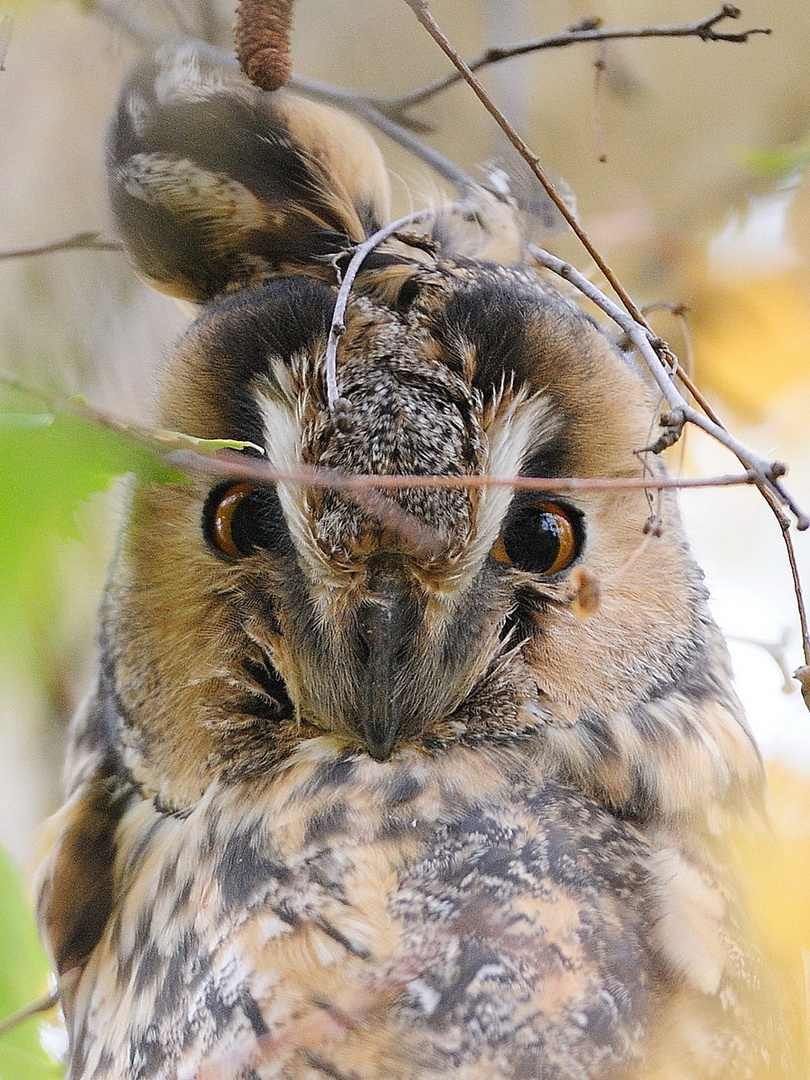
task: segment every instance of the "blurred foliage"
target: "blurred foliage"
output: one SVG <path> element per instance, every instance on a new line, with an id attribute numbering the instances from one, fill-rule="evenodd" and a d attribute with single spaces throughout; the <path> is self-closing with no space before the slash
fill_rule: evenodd
<path id="1" fill-rule="evenodd" d="M 131 435 L 107 428 L 91 419 L 69 413 L 1 411 L 0 416 L 0 648 L 15 665 L 36 664 L 42 661 L 42 649 L 48 646 L 48 629 L 54 620 L 55 606 L 64 600 L 55 572 L 59 541 L 78 535 L 75 514 L 82 501 L 93 492 L 107 488 L 114 477 L 132 471 L 144 482 L 154 482 L 178 476 L 164 465 L 158 452 Z"/>
<path id="2" fill-rule="evenodd" d="M 750 151 L 742 156 L 743 161 L 753 170 L 760 173 L 764 176 L 780 179 L 792 173 L 796 170 L 805 168 L 810 162 L 810 139 L 805 137 L 790 145 L 769 150 L 757 151 Z"/>
<path id="3" fill-rule="evenodd" d="M 771 762 L 768 767 L 771 811 L 779 842 L 765 855 L 760 847 L 757 863 L 750 868 L 755 907 L 760 922 L 783 967 L 787 969 L 801 962 L 802 954 L 810 950 L 810 905 L 808 901 L 808 884 L 810 880 L 810 783 L 806 776 L 779 762 Z"/>
<path id="4" fill-rule="evenodd" d="M 189 449 L 201 455 L 212 455 L 221 450 L 257 449 L 253 444 L 227 439 L 204 439 L 154 428 L 120 430 L 76 401 L 50 411 L 16 411 L 0 409 L 0 646 L 18 666 L 39 658 L 37 642 L 46 642 L 55 607 L 64 600 L 52 573 L 58 544 L 66 538 L 80 539 L 76 516 L 82 502 L 95 492 L 105 490 L 119 475 L 132 473 L 140 483 L 186 482 L 184 474 L 164 462 L 164 453 L 173 448 Z"/>
<path id="5" fill-rule="evenodd" d="M 779 762 L 771 762 L 768 767 L 770 806 L 774 824 L 774 843 L 767 847 L 759 842 L 746 867 L 749 897 L 754 923 L 759 929 L 769 958 L 791 993 L 794 1004 L 792 1018 L 797 1046 L 804 1047 L 806 1068 L 810 1071 L 810 966 L 810 906 L 807 901 L 810 882 L 810 781 L 806 775 Z"/>
<path id="6" fill-rule="evenodd" d="M 697 290 L 692 314 L 700 385 L 709 389 L 739 414 L 755 421 L 761 421 L 777 402 L 794 392 L 810 393 L 810 320 L 808 316 L 809 283 L 805 269 L 791 267 L 772 274 L 753 278 L 713 280 L 709 286 Z"/>
<path id="7" fill-rule="evenodd" d="M 0 848 L 0 995 L 0 1022 L 48 993 L 49 964 L 40 944 L 22 878 L 5 852 Z M 50 1058 L 41 1045 L 39 1034 L 43 1016 L 34 1016 L 0 1035 L 0 1077 L 4 1080 L 53 1080 L 62 1075 L 62 1069 Z"/>

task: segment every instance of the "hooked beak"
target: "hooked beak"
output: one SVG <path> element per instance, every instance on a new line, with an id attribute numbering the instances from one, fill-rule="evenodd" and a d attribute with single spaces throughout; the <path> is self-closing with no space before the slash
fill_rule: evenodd
<path id="1" fill-rule="evenodd" d="M 420 622 L 418 606 L 411 596 L 403 572 L 391 566 L 381 566 L 371 572 L 369 580 L 371 595 L 364 603 L 358 615 L 357 630 L 357 648 L 360 671 L 360 684 L 358 689 L 356 723 L 369 754 L 378 762 L 389 758 L 399 733 L 409 720 L 409 709 L 402 700 L 402 691 L 415 647 L 415 639 Z"/>

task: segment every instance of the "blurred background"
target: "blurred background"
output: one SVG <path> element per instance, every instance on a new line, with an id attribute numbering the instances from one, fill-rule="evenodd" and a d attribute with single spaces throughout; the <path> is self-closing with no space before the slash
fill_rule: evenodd
<path id="1" fill-rule="evenodd" d="M 580 219 L 639 304 L 687 305 L 687 321 L 662 309 L 652 317 L 730 428 L 759 451 L 790 462 L 789 487 L 810 511 L 810 194 L 804 172 L 810 157 L 810 7 L 805 0 L 747 0 L 740 21 L 726 21 L 719 29 L 771 28 L 741 44 L 684 39 L 625 40 L 546 51 L 488 69 L 481 77 L 549 171 L 575 195 Z M 216 0 L 39 0 L 0 5 L 0 52 L 0 250 L 24 248 L 92 230 L 110 236 L 101 171 L 104 132 L 122 74 L 142 47 L 132 28 L 159 35 L 186 31 L 229 48 L 234 5 Z M 140 284 L 117 251 L 69 251 L 26 258 L 0 258 L 0 369 L 53 396 L 81 395 L 94 405 L 133 420 L 149 421 L 159 365 L 188 319 L 175 303 Z M 0 643 L 0 841 L 26 869 L 35 861 L 37 823 L 58 804 L 64 725 L 91 679 L 95 610 L 121 504 L 121 484 L 88 501 L 77 515 L 77 536 L 50 548 L 9 641 Z M 810 775 L 810 718 L 788 675 L 802 662 L 798 622 L 783 542 L 772 514 L 752 489 L 698 491 L 683 499 L 690 532 L 714 597 L 716 614 L 730 640 L 738 683 L 758 738 L 775 769 Z M 378 97 L 398 95 L 445 73 L 449 66 L 402 0 L 297 0 L 293 47 L 295 71 Z M 713 14 L 715 0 L 432 0 L 433 13 L 465 58 L 487 47 L 560 31 L 591 16 L 610 26 L 682 24 Z M 458 85 L 410 111 L 426 128 L 421 138 L 474 174 L 484 162 L 509 162 L 502 137 L 468 90 Z M 444 190 L 442 183 L 406 151 L 381 138 L 392 172 L 396 209 L 403 212 Z M 719 447 L 693 433 L 669 462 L 689 475 L 731 471 L 735 463 Z M 545 245 L 591 273 L 588 257 L 561 231 L 542 239 Z M 787 820 L 797 807 L 793 781 L 777 790 L 778 810 Z M 794 534 L 806 583 L 810 589 L 810 536 Z M 19 523 L 0 519 L 0 530 L 14 532 Z"/>

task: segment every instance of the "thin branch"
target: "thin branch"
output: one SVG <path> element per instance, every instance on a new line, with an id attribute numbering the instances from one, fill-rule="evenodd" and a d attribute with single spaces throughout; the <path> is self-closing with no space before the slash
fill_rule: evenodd
<path id="1" fill-rule="evenodd" d="M 770 28 L 754 28 L 735 33 L 716 31 L 717 25 L 725 19 L 738 19 L 741 15 L 740 8 L 726 3 L 721 10 L 703 19 L 683 24 L 610 29 L 587 23 L 562 32 L 503 47 L 491 47 L 466 65 L 469 71 L 474 72 L 486 67 L 521 55 L 586 43 L 623 39 L 695 37 L 704 41 L 720 41 L 743 44 L 753 34 L 771 34 Z M 387 99 L 374 99 L 377 105 L 390 115 L 395 116 L 427 100 L 463 79 L 463 73 L 456 71 L 403 95 Z"/>
<path id="2" fill-rule="evenodd" d="M 466 490 L 498 487 L 549 494 L 568 494 L 586 491 L 603 491 L 652 490 L 723 487 L 757 483 L 757 476 L 753 472 L 703 478 L 654 477 L 650 476 L 577 478 L 473 475 L 462 476 L 386 475 L 351 475 L 338 470 L 304 466 L 280 468 L 255 458 L 226 451 L 214 457 L 203 456 L 183 448 L 165 456 L 166 464 L 187 473 L 250 480 L 258 484 L 294 483 L 311 487 L 337 490 L 365 510 L 381 524 L 399 535 L 412 550 L 428 558 L 440 553 L 444 545 L 433 529 L 381 492 L 408 489 L 461 489 Z"/>
<path id="3" fill-rule="evenodd" d="M 123 251 L 123 245 L 119 242 L 105 239 L 95 232 L 81 232 L 63 240 L 40 244 L 18 249 L 0 250 L 0 259 L 9 259 L 20 258 L 71 250 Z"/>
<path id="4" fill-rule="evenodd" d="M 810 528 L 810 520 L 799 508 L 792 498 L 782 487 L 779 481 L 786 471 L 785 464 L 761 457 L 734 437 L 724 428 L 688 404 L 673 382 L 674 369 L 661 356 L 672 357 L 664 342 L 612 301 L 582 274 L 569 264 L 534 245 L 529 245 L 528 250 L 539 263 L 573 285 L 618 324 L 641 355 L 671 410 L 684 422 L 688 422 L 700 428 L 730 450 L 747 470 L 751 470 L 757 477 L 757 486 L 794 514 L 798 528 L 802 530 Z"/>
<path id="5" fill-rule="evenodd" d="M 182 471 L 253 480 L 259 483 L 290 482 L 316 487 L 345 489 L 462 488 L 512 487 L 516 490 L 539 490 L 555 493 L 586 491 L 692 489 L 755 485 L 759 475 L 754 471 L 705 477 L 684 478 L 652 475 L 616 477 L 546 477 L 471 475 L 467 476 L 347 474 L 339 470 L 305 466 L 282 468 L 226 447 L 208 455 L 189 447 L 189 437 L 156 428 L 135 424 L 89 405 L 80 398 L 55 400 L 51 395 L 28 384 L 14 375 L 0 370 L 0 382 L 25 395 L 39 399 L 50 414 L 69 413 L 137 439 L 163 457 L 167 465 Z M 212 446 L 217 440 L 202 440 Z"/>
<path id="6" fill-rule="evenodd" d="M 178 29 L 181 33 L 188 34 L 193 32 L 193 28 L 177 0 L 165 0 L 168 9 Z"/>
<path id="7" fill-rule="evenodd" d="M 810 628 L 805 605 L 803 599 L 803 594 L 793 541 L 788 528 L 783 527 L 781 531 L 786 547 L 794 589 L 798 602 L 803 653 L 806 667 L 810 665 Z"/>
<path id="8" fill-rule="evenodd" d="M 170 40 L 178 40 L 177 35 L 170 34 L 154 26 L 146 20 L 142 19 L 132 11 L 132 4 L 126 5 L 120 2 L 106 3 L 95 3 L 92 8 L 92 12 L 98 15 L 141 43 L 157 45 L 165 43 Z M 233 64 L 236 65 L 235 57 L 231 57 Z"/>
<path id="9" fill-rule="evenodd" d="M 215 43 L 220 33 L 221 27 L 220 14 L 217 7 L 216 0 L 196 0 L 196 20 L 199 34 L 206 42 Z"/>
<path id="10" fill-rule="evenodd" d="M 657 490 L 672 488 L 703 488 L 758 483 L 755 472 L 703 478 L 654 477 L 648 474 L 637 476 L 580 478 L 502 477 L 481 475 L 450 476 L 347 474 L 339 470 L 316 467 L 277 467 L 255 457 L 236 452 L 234 448 L 244 449 L 247 444 L 225 440 L 199 440 L 159 429 L 139 426 L 89 406 L 81 399 L 55 401 L 46 394 L 27 386 L 15 377 L 0 372 L 0 380 L 17 390 L 39 398 L 48 409 L 45 426 L 58 413 L 69 413 L 132 438 L 148 448 L 169 467 L 193 475 L 246 479 L 258 484 L 294 483 L 310 487 L 339 490 L 385 527 L 398 535 L 411 551 L 428 559 L 437 556 L 443 548 L 442 538 L 415 515 L 385 495 L 386 491 L 420 488 L 443 489 L 505 487 L 515 490 L 531 490 L 562 494 L 582 491 Z"/>
<path id="11" fill-rule="evenodd" d="M 58 1004 L 60 997 L 59 989 L 21 1008 L 12 1014 L 0 1020 L 0 1035 L 4 1035 L 32 1017 L 48 1011 Z"/>
<path id="12" fill-rule="evenodd" d="M 381 228 L 356 247 L 342 280 L 337 296 L 331 321 L 325 356 L 325 368 L 328 405 L 330 412 L 334 412 L 339 400 L 336 368 L 338 343 L 345 331 L 344 317 L 353 283 L 363 262 L 371 252 L 389 237 L 406 227 L 432 215 L 434 211 L 426 209 L 405 216 Z"/>
<path id="13" fill-rule="evenodd" d="M 782 691 L 786 694 L 792 694 L 796 692 L 797 688 L 794 684 L 791 674 L 787 656 L 787 648 L 790 642 L 790 633 L 784 628 L 780 640 L 773 642 L 763 639 L 740 634 L 728 633 L 724 635 L 728 641 L 734 641 L 753 646 L 762 650 L 770 656 L 778 669 L 783 681 Z"/>
<path id="14" fill-rule="evenodd" d="M 57 399 L 51 395 L 32 386 L 13 374 L 0 370 L 0 384 L 26 397 L 34 398 L 43 403 L 44 411 L 37 414 L 0 412 L 0 422 L 11 423 L 22 428 L 47 428 L 58 415 L 67 414 L 93 423 L 139 442 L 149 450 L 162 457 L 175 450 L 193 447 L 201 456 L 207 453 L 214 455 L 224 449 L 250 449 L 263 453 L 263 448 L 242 440 L 205 440 L 158 428 L 139 425 L 91 406 L 81 397 Z"/>
<path id="15" fill-rule="evenodd" d="M 542 167 L 538 158 L 497 107 L 483 86 L 461 58 L 434 19 L 425 0 L 405 0 L 419 21 L 454 65 L 540 182 L 548 195 L 596 264 L 635 321 L 646 327 L 646 322 L 641 312 L 605 261 Z"/>
<path id="16" fill-rule="evenodd" d="M 351 112 L 410 153 L 444 179 L 462 196 L 479 186 L 472 176 L 438 151 L 419 140 L 413 133 L 387 115 L 362 95 L 310 78 L 293 75 L 287 85 L 305 95 L 324 102 L 338 105 Z"/>
<path id="17" fill-rule="evenodd" d="M 554 494 L 567 494 L 586 491 L 605 491 L 695 489 L 753 485 L 758 481 L 755 472 L 747 472 L 704 477 L 682 478 L 666 476 L 583 477 L 546 477 L 474 475 L 412 475 L 348 474 L 336 469 L 317 467 L 279 467 L 251 456 L 225 451 L 211 458 L 187 449 L 178 449 L 165 454 L 166 464 L 185 472 L 253 481 L 259 484 L 286 483 L 351 492 L 367 489 L 392 490 L 415 489 L 460 489 L 509 488 L 522 491 L 541 491 Z"/>
<path id="18" fill-rule="evenodd" d="M 762 471 L 759 486 L 783 526 L 784 520 L 779 504 L 787 505 L 795 515 L 799 529 L 809 528 L 810 522 L 779 484 L 777 479 L 787 470 L 783 464 L 765 462 L 728 433 L 689 376 L 679 371 L 679 378 L 703 410 L 703 416 L 688 405 L 675 388 L 661 361 L 661 355 L 667 355 L 675 371 L 677 366 L 675 357 L 660 339 L 654 335 L 645 317 L 599 252 L 543 169 L 539 160 L 494 103 L 489 95 L 443 33 L 431 14 L 426 0 L 405 0 L 419 21 L 451 61 L 532 171 L 621 301 L 630 316 L 630 320 L 617 320 L 627 333 L 644 355 L 673 409 L 685 409 L 684 418 L 712 434 L 736 454 L 743 465 Z M 738 18 L 741 10 L 726 3 L 719 13 L 702 21 L 700 35 L 707 40 L 718 39 L 712 27 L 723 18 Z M 557 259 L 558 268 L 565 268 L 589 286 L 589 282 L 569 265 Z M 600 291 L 601 298 L 610 304 Z M 666 390 L 660 380 L 666 382 Z"/>

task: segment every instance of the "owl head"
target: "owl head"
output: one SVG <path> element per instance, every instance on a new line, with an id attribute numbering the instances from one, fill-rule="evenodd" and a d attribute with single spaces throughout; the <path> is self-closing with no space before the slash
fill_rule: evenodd
<path id="1" fill-rule="evenodd" d="M 433 215 L 431 242 L 402 235 L 378 246 L 362 264 L 351 291 L 337 353 L 338 410 L 326 391 L 325 356 L 338 287 L 355 246 L 389 219 L 387 174 L 369 134 L 347 116 L 282 90 L 266 94 L 183 49 L 161 53 L 135 70 L 122 92 L 108 149 L 109 191 L 118 228 L 137 270 L 154 286 L 199 304 L 199 315 L 169 360 L 160 395 L 159 424 L 198 437 L 235 439 L 251 444 L 224 474 L 135 490 L 103 605 L 98 717 L 122 762 L 144 791 L 181 812 L 212 783 L 270 775 L 295 754 L 349 752 L 386 764 L 402 752 L 439 755 L 458 742 L 495 755 L 508 745 L 625 815 L 643 820 L 720 815 L 758 790 L 761 767 L 729 685 L 727 660 L 670 494 L 635 489 L 559 488 L 559 481 L 661 476 L 661 463 L 639 453 L 656 426 L 657 400 L 633 363 L 588 315 L 515 254 L 511 264 L 486 258 L 503 239 L 488 223 L 509 218 L 509 202 L 481 191 L 472 248 L 446 212 Z M 648 530 L 652 502 L 661 527 Z M 406 478 L 389 488 L 373 478 Z"/>

